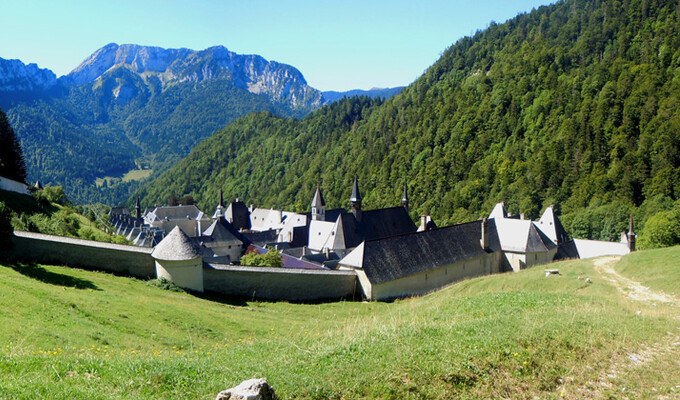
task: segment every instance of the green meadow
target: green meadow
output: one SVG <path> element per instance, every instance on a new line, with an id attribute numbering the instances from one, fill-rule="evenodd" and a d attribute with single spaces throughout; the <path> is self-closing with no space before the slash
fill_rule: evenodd
<path id="1" fill-rule="evenodd" d="M 622 287 L 590 259 L 552 264 L 562 274 L 546 278 L 543 267 L 464 281 L 430 295 L 387 303 L 345 302 L 314 304 L 273 303 L 230 299 L 165 290 L 149 282 L 67 267 L 3 263 L 0 268 L 0 398 L 101 399 L 214 398 L 217 393 L 253 377 L 266 377 L 281 399 L 351 399 L 374 398 L 386 399 L 573 398 L 675 398 L 680 395 L 680 336 L 679 303 L 661 303 L 631 298 L 628 287 Z M 631 254 L 612 265 L 615 272 L 670 295 L 677 295 L 680 276 L 680 247 Z"/>

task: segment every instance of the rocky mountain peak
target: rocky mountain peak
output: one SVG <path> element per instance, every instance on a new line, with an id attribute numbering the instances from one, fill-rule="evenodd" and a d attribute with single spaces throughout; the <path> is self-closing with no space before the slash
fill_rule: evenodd
<path id="1" fill-rule="evenodd" d="M 120 45 L 111 43 L 94 52 L 65 78 L 68 83 L 78 85 L 88 83 L 105 76 L 107 72 L 123 66 L 140 75 L 157 77 L 164 86 L 176 82 L 198 82 L 215 79 L 224 79 L 232 81 L 235 86 L 246 89 L 252 93 L 267 95 L 272 101 L 291 104 L 293 108 L 300 107 L 315 107 L 321 104 L 321 93 L 308 85 L 301 72 L 291 66 L 267 60 L 258 55 L 240 55 L 230 51 L 223 46 L 215 46 L 199 51 L 188 49 L 169 49 L 131 44 Z"/>
<path id="2" fill-rule="evenodd" d="M 41 69 L 35 63 L 25 64 L 19 60 L 14 59 L 8 60 L 0 58 L 0 91 L 27 92 L 43 91 L 52 88 L 57 82 L 56 76 L 50 69 Z"/>

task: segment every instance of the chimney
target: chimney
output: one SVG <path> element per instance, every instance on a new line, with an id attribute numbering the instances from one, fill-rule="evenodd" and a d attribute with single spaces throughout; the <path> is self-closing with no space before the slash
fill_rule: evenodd
<path id="1" fill-rule="evenodd" d="M 488 220 L 486 217 L 482 219 L 481 226 L 481 238 L 480 242 L 482 247 L 485 251 L 489 250 L 489 233 Z"/>
<path id="2" fill-rule="evenodd" d="M 525 220 L 525 213 L 520 213 L 520 220 Z"/>
<path id="3" fill-rule="evenodd" d="M 628 247 L 630 251 L 631 252 L 635 251 L 636 243 L 636 235 L 634 231 L 634 225 L 633 216 L 631 212 L 629 227 L 629 232 L 627 233 L 627 237 Z"/>

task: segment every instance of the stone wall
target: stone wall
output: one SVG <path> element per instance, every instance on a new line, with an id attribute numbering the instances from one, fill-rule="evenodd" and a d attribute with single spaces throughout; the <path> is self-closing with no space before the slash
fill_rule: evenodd
<path id="1" fill-rule="evenodd" d="M 501 256 L 501 252 L 494 252 L 484 256 L 470 259 L 451 265 L 436 268 L 409 276 L 364 288 L 366 297 L 372 300 L 385 300 L 412 295 L 420 295 L 428 293 L 462 280 L 482 276 L 503 272 Z M 357 275 L 363 275 L 363 271 L 357 270 Z M 362 285 L 369 280 L 361 279 Z"/>
<path id="2" fill-rule="evenodd" d="M 26 185 L 22 183 L 6 178 L 0 176 L 0 189 L 14 192 L 22 194 L 31 195 Z"/>
<path id="3" fill-rule="evenodd" d="M 355 296 L 358 300 L 362 296 L 356 282 L 356 274 L 352 271 L 306 270 L 289 269 L 266 267 L 254 267 L 232 266 L 213 264 L 205 264 L 203 272 L 204 276 L 204 290 L 234 296 L 271 300 L 308 301 L 339 299 L 345 299 L 352 300 Z"/>
<path id="4" fill-rule="evenodd" d="M 154 278 L 156 274 L 154 259 L 150 256 L 153 249 L 107 243 L 28 232 L 15 231 L 12 241 L 14 245 L 9 255 L 14 258 L 46 264 L 64 265 L 104 271 L 141 278 Z"/>

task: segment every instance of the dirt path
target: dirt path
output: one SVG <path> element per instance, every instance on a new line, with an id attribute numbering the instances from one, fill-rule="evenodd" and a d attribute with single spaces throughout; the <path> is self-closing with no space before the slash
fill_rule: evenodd
<path id="1" fill-rule="evenodd" d="M 644 302 L 654 302 L 665 303 L 673 305 L 678 305 L 677 299 L 673 296 L 659 292 L 652 291 L 649 287 L 644 286 L 639 282 L 630 279 L 621 275 L 614 270 L 614 266 L 620 258 L 619 256 L 598 258 L 593 261 L 596 271 L 604 278 L 615 286 L 618 290 L 627 295 L 631 299 Z"/>
<path id="2" fill-rule="evenodd" d="M 579 389 L 581 397 L 595 399 L 606 398 L 610 396 L 612 391 L 618 392 L 626 398 L 637 398 L 635 393 L 625 393 L 625 387 L 619 387 L 616 381 L 620 377 L 630 376 L 654 360 L 674 358 L 680 358 L 680 331 L 670 332 L 658 342 L 629 351 L 623 355 L 614 357 L 608 369 L 599 375 L 597 382 L 589 382 L 587 387 Z M 604 279 L 609 282 L 627 297 L 633 300 L 654 305 L 661 303 L 675 308 L 680 316 L 680 303 L 676 297 L 658 291 L 654 291 L 638 282 L 621 275 L 613 268 L 621 257 L 614 256 L 600 258 L 593 260 L 593 264 L 598 274 Z M 655 397 L 661 399 L 680 398 L 680 386 L 676 386 L 677 392 L 672 395 Z"/>

